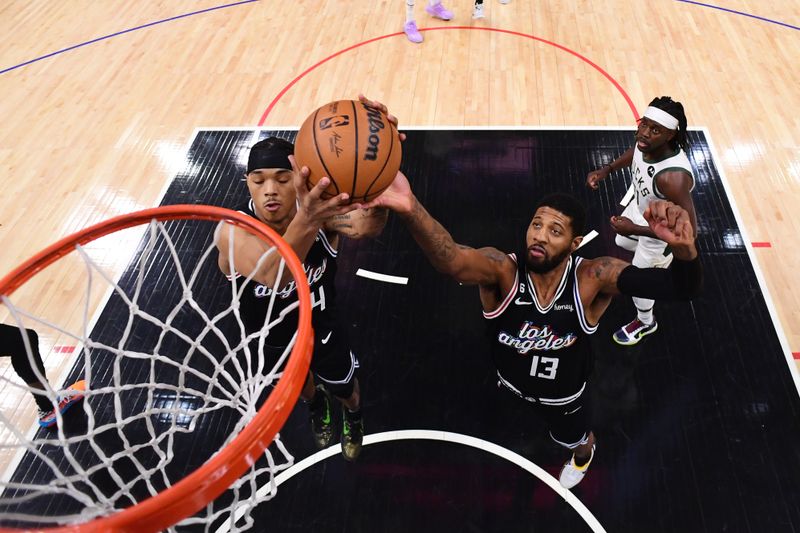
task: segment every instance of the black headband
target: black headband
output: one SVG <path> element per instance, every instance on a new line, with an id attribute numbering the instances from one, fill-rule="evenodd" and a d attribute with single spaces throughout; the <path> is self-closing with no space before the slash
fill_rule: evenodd
<path id="1" fill-rule="evenodd" d="M 250 152 L 248 160 L 247 169 L 248 174 L 253 171 L 259 169 L 275 168 L 291 170 L 291 165 L 286 151 L 276 147 L 266 148 L 268 147 L 254 147 Z"/>

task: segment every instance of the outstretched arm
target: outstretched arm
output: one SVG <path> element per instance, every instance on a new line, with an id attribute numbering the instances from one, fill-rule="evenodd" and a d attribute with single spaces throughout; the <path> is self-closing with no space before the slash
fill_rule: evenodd
<path id="1" fill-rule="evenodd" d="M 476 249 L 456 243 L 448 231 L 435 219 L 427 211 L 415 197 L 411 212 L 401 215 L 410 232 L 434 267 L 440 272 L 447 274 L 463 284 L 478 284 L 484 286 L 498 285 L 503 267 L 513 262 L 508 256 L 497 249 L 489 247 Z"/>
<path id="2" fill-rule="evenodd" d="M 591 172 L 587 175 L 586 186 L 594 190 L 597 190 L 599 186 L 599 182 L 606 178 L 614 171 L 627 166 L 630 166 L 633 160 L 634 148 L 631 147 L 613 162 Z"/>
<path id="3" fill-rule="evenodd" d="M 397 176 L 390 187 L 376 199 L 369 203 L 366 207 L 383 207 L 395 211 L 402 219 L 428 259 L 437 270 L 448 275 L 465 284 L 478 284 L 484 286 L 498 286 L 504 274 L 516 270 L 513 262 L 507 255 L 496 249 L 488 247 L 476 249 L 456 243 L 449 232 L 435 219 L 427 211 L 414 195 L 406 178 L 401 171 Z"/>
<path id="4" fill-rule="evenodd" d="M 370 238 L 374 238 L 381 234 L 384 228 L 388 218 L 388 211 L 384 208 L 364 208 L 340 215 L 337 215 L 326 221 L 324 227 L 326 231 L 336 232 L 343 236 L 353 239 Z"/>
<path id="5" fill-rule="evenodd" d="M 673 250 L 674 260 L 669 269 L 640 269 L 620 260 L 608 256 L 584 262 L 581 273 L 581 280 L 586 279 L 589 285 L 595 289 L 597 294 L 609 295 L 620 294 L 649 298 L 679 300 L 690 299 L 698 294 L 702 284 L 702 268 L 695 245 L 694 229 L 688 212 L 681 207 L 667 201 L 656 201 L 645 211 L 644 216 L 656 237 L 668 243 Z"/>

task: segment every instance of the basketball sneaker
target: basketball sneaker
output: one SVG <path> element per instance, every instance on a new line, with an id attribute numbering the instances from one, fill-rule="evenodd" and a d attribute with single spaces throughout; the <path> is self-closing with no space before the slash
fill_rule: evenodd
<path id="1" fill-rule="evenodd" d="M 511 0 L 499 0 L 500 4 L 509 4 Z"/>
<path id="2" fill-rule="evenodd" d="M 451 20 L 454 16 L 454 13 L 450 10 L 446 9 L 441 3 L 442 2 L 438 2 L 432 6 L 430 5 L 425 7 L 426 12 L 436 18 L 447 21 Z"/>
<path id="3" fill-rule="evenodd" d="M 69 386 L 65 392 L 65 396 L 60 399 L 58 405 L 58 410 L 62 415 L 73 405 L 77 403 L 84 398 L 85 384 L 85 380 L 81 380 Z M 40 409 L 38 422 L 41 428 L 51 428 L 57 424 L 57 417 L 56 410 L 44 411 Z"/>
<path id="4" fill-rule="evenodd" d="M 363 419 L 360 417 L 356 420 L 351 419 L 346 407 L 343 406 L 342 429 L 341 443 L 342 447 L 342 454 L 345 459 L 349 461 L 355 461 L 358 457 L 361 451 L 364 433 Z"/>
<path id="5" fill-rule="evenodd" d="M 657 323 L 654 319 L 651 325 L 645 324 L 637 318 L 625 325 L 613 334 L 613 339 L 617 344 L 628 346 L 637 344 L 644 336 L 654 333 L 657 329 Z"/>
<path id="6" fill-rule="evenodd" d="M 574 454 L 561 470 L 559 477 L 559 481 L 562 486 L 567 489 L 570 489 L 576 486 L 584 477 L 592 461 L 596 447 L 593 444 L 589 460 L 583 466 L 577 466 L 575 462 L 575 456 Z"/>
<path id="7" fill-rule="evenodd" d="M 332 401 L 330 394 L 323 385 L 319 384 L 316 387 L 315 397 L 310 406 L 310 419 L 316 447 L 320 450 L 326 448 L 331 444 L 333 436 L 333 430 L 331 410 Z"/>
<path id="8" fill-rule="evenodd" d="M 480 19 L 484 18 L 484 8 L 483 4 L 475 4 L 472 15 L 473 20 L 474 19 Z"/>
<path id="9" fill-rule="evenodd" d="M 423 37 L 418 29 L 415 21 L 410 21 L 405 23 L 404 28 L 404 32 L 407 36 L 408 40 L 414 43 L 420 43 L 423 41 Z"/>

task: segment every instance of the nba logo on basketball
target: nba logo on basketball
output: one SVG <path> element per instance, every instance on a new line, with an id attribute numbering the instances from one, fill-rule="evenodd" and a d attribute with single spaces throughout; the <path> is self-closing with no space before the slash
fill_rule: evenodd
<path id="1" fill-rule="evenodd" d="M 320 120 L 318 126 L 319 130 L 323 130 L 328 129 L 333 127 L 346 126 L 350 123 L 348 115 L 335 115 L 337 116 L 327 117 Z"/>

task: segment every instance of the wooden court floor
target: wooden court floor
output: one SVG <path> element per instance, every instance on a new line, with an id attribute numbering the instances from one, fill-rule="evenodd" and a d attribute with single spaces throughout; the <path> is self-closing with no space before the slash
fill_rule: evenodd
<path id="1" fill-rule="evenodd" d="M 692 130 L 689 157 L 697 171 L 695 202 L 700 217 L 699 239 L 708 273 L 702 295 L 691 302 L 657 302 L 658 332 L 635 347 L 623 348 L 611 341 L 611 333 L 634 313 L 630 299 L 617 298 L 590 341 L 595 363 L 589 386 L 598 451 L 587 478 L 570 492 L 560 489 L 555 478 L 567 454 L 550 440 L 528 405 L 496 386 L 475 287 L 463 287 L 432 270 L 401 222 L 392 218 L 379 239 L 342 243 L 337 280 L 337 314 L 348 326 L 350 345 L 361 362 L 360 379 L 367 431 L 366 447 L 356 464 L 346 464 L 335 447 L 314 453 L 305 405 L 296 406 L 280 437 L 296 460 L 293 477 L 281 472 L 277 499 L 258 505 L 252 517 L 273 532 L 310 531 L 318 524 L 335 531 L 635 532 L 714 531 L 745 532 L 790 531 L 800 523 L 800 494 L 792 488 L 800 473 L 800 455 L 793 443 L 800 439 L 800 402 L 756 276 L 705 132 Z M 109 463 L 139 498 L 149 495 L 135 473 L 156 468 L 175 481 L 205 461 L 242 417 L 234 408 L 203 411 L 208 392 L 198 376 L 186 376 L 180 395 L 162 385 L 148 387 L 151 361 L 117 356 L 100 346 L 120 346 L 137 353 L 158 353 L 208 376 L 227 351 L 202 317 L 181 303 L 185 291 L 176 271 L 196 272 L 191 288 L 199 307 L 213 315 L 230 306 L 231 289 L 214 260 L 198 261 L 211 241 L 213 225 L 196 221 L 169 225 L 175 253 L 160 242 L 133 257 L 118 284 L 130 296 L 141 286 L 138 311 L 156 317 L 172 316 L 170 329 L 187 334 L 162 336 L 162 329 L 140 315 L 129 322 L 127 306 L 114 294 L 93 327 L 92 338 L 98 344 L 72 371 L 69 382 L 85 376 L 97 392 L 112 384 L 116 364 L 121 384 L 131 385 L 121 396 L 119 415 L 108 395 L 93 395 L 64 416 L 63 433 L 76 440 L 68 457 L 53 446 L 46 458 L 65 472 L 77 461 L 96 489 L 124 507 L 118 483 L 95 465 Z M 614 245 L 614 233 L 602 225 L 617 207 L 624 185 L 597 193 L 582 186 L 586 169 L 629 143 L 628 130 L 411 130 L 405 144 L 403 165 L 423 203 L 464 243 L 516 250 L 537 192 L 568 191 L 592 205 L 587 224 L 596 234 L 577 254 L 630 256 Z M 204 203 L 232 208 L 245 204 L 248 192 L 241 180 L 243 156 L 254 139 L 274 134 L 293 139 L 294 131 L 200 130 L 187 153 L 187 163 L 167 188 L 161 204 Z M 76 482 L 72 491 L 11 502 L 0 500 L 0 517 L 22 512 L 37 517 L 77 513 L 82 507 L 73 495 L 90 487 Z M 30 452 L 23 457 L 10 480 L 23 486 L 59 483 L 56 470 Z M 406 277 L 406 284 L 381 282 L 355 274 L 360 269 Z M 217 321 L 218 330 L 235 346 L 239 327 L 230 318 Z M 160 361 L 154 373 L 158 383 L 174 383 L 175 368 Z M 148 416 L 108 429 L 122 413 Z M 196 338 L 214 356 L 207 360 L 188 343 Z M 55 431 L 38 431 L 43 448 L 54 443 Z M 501 187 L 482 188 L 485 182 L 502 183 Z M 83 437 L 91 430 L 96 447 Z M 9 488 L 2 497 L 23 493 Z"/>

